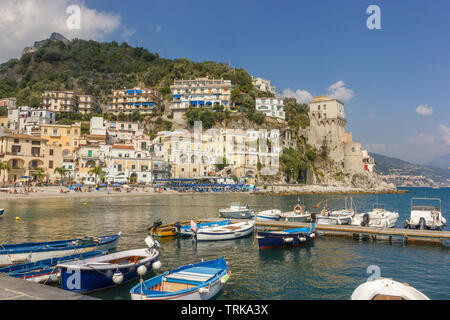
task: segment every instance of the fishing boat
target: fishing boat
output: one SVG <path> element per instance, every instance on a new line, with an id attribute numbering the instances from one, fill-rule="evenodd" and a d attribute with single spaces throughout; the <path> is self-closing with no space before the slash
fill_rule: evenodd
<path id="1" fill-rule="evenodd" d="M 0 244 L 0 267 L 14 264 L 35 262 L 41 260 L 49 259 L 55 257 L 59 257 L 83 253 L 96 250 L 105 251 L 116 247 L 120 238 L 121 232 L 116 235 L 110 235 L 95 237 L 87 237 L 74 239 L 43 242 L 33 242 L 17 244 Z"/>
<path id="2" fill-rule="evenodd" d="M 345 198 L 345 208 L 336 210 L 331 210 L 328 206 L 328 201 L 325 201 L 324 207 L 320 213 L 317 217 L 317 224 L 341 225 L 347 225 L 351 223 L 352 219 L 356 212 L 352 198 L 349 199 Z"/>
<path id="3" fill-rule="evenodd" d="M 284 212 L 280 213 L 280 221 L 299 222 L 307 222 L 309 221 L 311 217 L 311 213 L 310 213 L 303 208 L 300 204 L 297 204 L 293 209 L 293 211 Z"/>
<path id="4" fill-rule="evenodd" d="M 259 221 L 276 221 L 280 220 L 281 214 L 282 214 L 281 210 L 277 209 L 269 209 L 271 210 L 266 210 L 258 212 L 256 216 L 256 220 Z"/>
<path id="5" fill-rule="evenodd" d="M 140 283 L 133 287 L 130 291 L 131 299 L 134 300 L 208 300 L 214 298 L 222 289 L 224 285 L 228 280 L 231 272 L 225 259 L 222 257 L 215 260 L 206 261 L 194 264 L 186 265 L 174 270 L 168 271 L 160 275 L 145 281 L 141 279 Z"/>
<path id="6" fill-rule="evenodd" d="M 214 227 L 223 226 L 229 225 L 233 223 L 235 224 L 239 222 L 233 222 L 229 219 L 226 220 L 210 222 L 208 222 L 196 223 L 198 222 L 193 221 L 193 224 L 184 225 L 180 225 L 179 228 L 178 232 L 180 236 L 185 237 L 193 236 L 194 234 L 193 230 L 192 229 L 192 225 L 194 225 L 196 229 L 196 230 Z"/>
<path id="7" fill-rule="evenodd" d="M 233 202 L 229 208 L 221 209 L 219 211 L 220 216 L 224 218 L 239 219 L 245 219 L 250 218 L 253 216 L 254 210 L 250 209 L 248 205 L 242 206 L 241 207 L 239 202 Z"/>
<path id="8" fill-rule="evenodd" d="M 258 244 L 260 249 L 274 248 L 281 247 L 290 247 L 302 245 L 309 243 L 314 240 L 316 236 L 314 230 L 308 227 L 303 228 L 299 228 L 283 230 L 273 231 L 261 231 L 257 233 Z"/>
<path id="9" fill-rule="evenodd" d="M 247 236 L 253 232 L 254 227 L 254 223 L 253 219 L 248 221 L 235 223 L 222 226 L 214 226 L 206 228 L 198 229 L 194 236 L 197 241 L 206 241 L 227 240 L 241 238 Z"/>
<path id="10" fill-rule="evenodd" d="M 60 270 L 55 266 L 59 263 L 94 257 L 106 254 L 106 251 L 91 251 L 89 252 L 83 253 L 61 257 L 57 257 L 38 261 L 30 263 L 18 264 L 0 268 L 0 273 L 4 273 L 9 276 L 29 281 L 41 283 L 57 282 L 60 278 Z"/>
<path id="11" fill-rule="evenodd" d="M 0 217 L 3 216 L 4 212 L 4 209 L 2 208 L 0 208 Z"/>
<path id="12" fill-rule="evenodd" d="M 446 225 L 446 219 L 442 216 L 441 203 L 441 199 L 435 198 L 411 198 L 411 211 L 410 218 L 406 219 L 403 227 L 411 229 L 432 230 L 443 230 Z"/>
<path id="13" fill-rule="evenodd" d="M 173 224 L 169 224 L 163 225 L 161 220 L 156 220 L 153 225 L 148 230 L 148 231 L 151 236 L 164 237 L 173 237 L 178 235 L 178 232 L 177 223 Z M 179 224 L 187 223 L 189 222 L 182 222 Z"/>
<path id="14" fill-rule="evenodd" d="M 385 278 L 381 278 L 373 281 L 369 281 L 362 284 L 355 289 L 351 296 L 351 300 L 431 300 L 425 295 L 416 289 L 405 283 L 401 283 L 394 280 Z"/>
<path id="15" fill-rule="evenodd" d="M 386 205 L 378 203 L 373 205 L 372 211 L 364 213 L 356 214 L 353 216 L 350 225 L 363 226 L 383 228 L 393 228 L 395 225 L 399 217 L 399 213 L 395 211 L 386 211 Z"/>
<path id="16" fill-rule="evenodd" d="M 147 274 L 147 270 L 160 268 L 161 263 L 158 259 L 159 253 L 155 248 L 158 244 L 150 235 L 145 240 L 149 248 L 127 250 L 88 259 L 57 264 L 57 266 L 61 271 L 61 285 L 62 289 L 80 293 L 87 293 L 113 287 L 130 281 L 141 275 Z"/>

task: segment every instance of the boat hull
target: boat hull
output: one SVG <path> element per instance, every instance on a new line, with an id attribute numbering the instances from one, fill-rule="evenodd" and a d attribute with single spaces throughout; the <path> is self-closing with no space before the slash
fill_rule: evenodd
<path id="1" fill-rule="evenodd" d="M 219 213 L 221 217 L 231 219 L 247 219 L 252 217 L 252 213 L 251 210 L 246 209 L 246 210 L 231 211 L 219 210 Z"/>
<path id="2" fill-rule="evenodd" d="M 285 234 L 287 233 L 265 232 L 258 232 L 257 236 L 259 248 L 262 249 L 292 247 L 305 245 L 312 242 L 315 238 L 315 234 L 310 232 L 300 232 Z"/>
<path id="3" fill-rule="evenodd" d="M 280 216 L 281 212 L 280 210 L 265 210 L 267 211 L 262 211 L 257 214 L 256 216 L 256 220 L 259 221 L 276 221 L 280 220 Z"/>
<path id="4" fill-rule="evenodd" d="M 209 228 L 203 229 L 198 231 L 196 237 L 197 241 L 212 241 L 229 240 L 241 238 L 249 235 L 253 232 L 254 226 L 254 222 L 248 223 L 244 227 L 234 230 L 227 231 L 227 230 L 221 227 L 215 228 Z M 220 228 L 222 230 L 216 230 Z"/>
<path id="5" fill-rule="evenodd" d="M 309 222 L 311 214 L 298 214 L 291 212 L 293 213 L 284 213 L 280 215 L 280 219 L 281 221 L 292 222 Z"/>
<path id="6" fill-rule="evenodd" d="M 317 224 L 337 225 L 349 225 L 352 219 L 350 216 L 346 217 L 342 217 L 324 216 L 317 216 Z"/>
<path id="7" fill-rule="evenodd" d="M 42 260 L 84 253 L 94 251 L 108 251 L 116 247 L 120 239 L 120 235 L 116 235 L 112 236 L 106 236 L 105 241 L 97 244 L 76 246 L 61 248 L 60 249 L 53 247 L 45 247 L 45 242 L 38 244 L 42 244 L 42 248 L 36 247 L 27 252 L 27 248 L 15 249 L 8 249 L 7 245 L 3 246 L 7 250 L 0 250 L 0 267 L 6 266 L 19 263 L 31 262 L 35 262 Z M 72 240 L 65 240 L 60 243 L 64 243 Z M 47 242 L 47 244 L 53 244 L 56 242 Z"/>
<path id="8" fill-rule="evenodd" d="M 148 273 L 152 268 L 153 262 L 158 261 L 159 254 L 156 250 L 152 250 L 152 254 L 145 257 L 139 263 L 119 264 L 109 264 L 106 262 L 102 265 L 101 261 L 109 261 L 116 258 L 121 254 L 129 251 L 131 256 L 134 252 L 142 249 L 137 249 L 112 254 L 101 257 L 101 259 L 95 258 L 86 260 L 71 264 L 64 264 L 58 265 L 61 271 L 61 288 L 72 292 L 85 293 L 97 291 L 113 287 L 130 281 L 138 277 L 137 269 L 141 264 L 146 267 Z M 123 280 L 119 283 L 115 283 L 113 275 L 119 271 L 123 276 Z M 122 259 L 128 256 L 122 255 Z"/>

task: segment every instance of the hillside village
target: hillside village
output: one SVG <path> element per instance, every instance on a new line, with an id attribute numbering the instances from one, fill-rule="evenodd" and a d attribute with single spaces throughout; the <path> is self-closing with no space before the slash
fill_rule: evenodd
<path id="1" fill-rule="evenodd" d="M 9 61 L 0 68 L 0 111 L 0 155 L 1 183 L 12 184 L 23 179 L 51 182 L 64 180 L 90 184 L 123 182 L 148 185 L 157 180 L 178 179 L 207 180 L 226 183 L 323 185 L 395 191 L 395 186 L 384 183 L 377 174 L 374 161 L 360 143 L 353 141 L 352 132 L 345 132 L 346 122 L 343 103 L 331 97 L 315 96 L 308 105 L 299 104 L 292 98 L 281 97 L 269 80 L 251 76 L 241 69 L 223 69 L 220 77 L 212 72 L 194 74 L 174 72 L 181 76 L 171 79 L 165 74 L 154 75 L 153 65 L 147 67 L 147 72 L 139 73 L 133 81 L 120 83 L 112 74 L 99 76 L 107 85 L 94 86 L 91 78 L 80 75 L 70 77 L 55 90 L 48 89 L 58 83 L 52 76 L 42 80 L 52 67 L 60 64 L 67 47 L 83 45 L 74 40 L 72 42 L 53 34 L 50 39 L 25 50 L 20 61 Z M 159 60 L 158 56 L 138 50 L 140 55 L 151 61 Z M 50 53 L 54 55 L 46 62 L 36 62 Z M 78 83 L 70 89 L 68 83 Z M 131 50 L 127 45 L 123 50 Z"/>

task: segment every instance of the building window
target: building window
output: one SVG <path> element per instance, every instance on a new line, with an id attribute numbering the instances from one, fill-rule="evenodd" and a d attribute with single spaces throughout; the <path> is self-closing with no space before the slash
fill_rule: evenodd
<path id="1" fill-rule="evenodd" d="M 53 149 L 49 149 L 49 155 L 52 156 L 54 155 L 54 150 Z"/>
<path id="2" fill-rule="evenodd" d="M 14 143 L 19 143 L 19 139 L 14 139 Z"/>
<path id="3" fill-rule="evenodd" d="M 53 169 L 53 162 L 51 159 L 49 162 L 49 169 Z"/>

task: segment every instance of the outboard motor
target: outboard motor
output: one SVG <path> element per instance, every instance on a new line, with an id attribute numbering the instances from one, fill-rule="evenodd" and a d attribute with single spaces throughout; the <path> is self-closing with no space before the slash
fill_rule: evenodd
<path id="1" fill-rule="evenodd" d="M 368 213 L 367 213 L 363 215 L 363 221 L 361 222 L 361 226 L 369 226 L 370 217 Z"/>
<path id="2" fill-rule="evenodd" d="M 162 225 L 162 221 L 159 219 L 155 221 L 153 225 L 154 230 L 155 229 Z"/>
<path id="3" fill-rule="evenodd" d="M 310 217 L 311 221 L 312 222 L 316 222 L 317 216 L 316 218 L 316 213 L 311 213 Z"/>
<path id="4" fill-rule="evenodd" d="M 174 226 L 175 226 L 178 233 L 181 231 L 181 223 L 179 222 L 175 222 Z"/>

